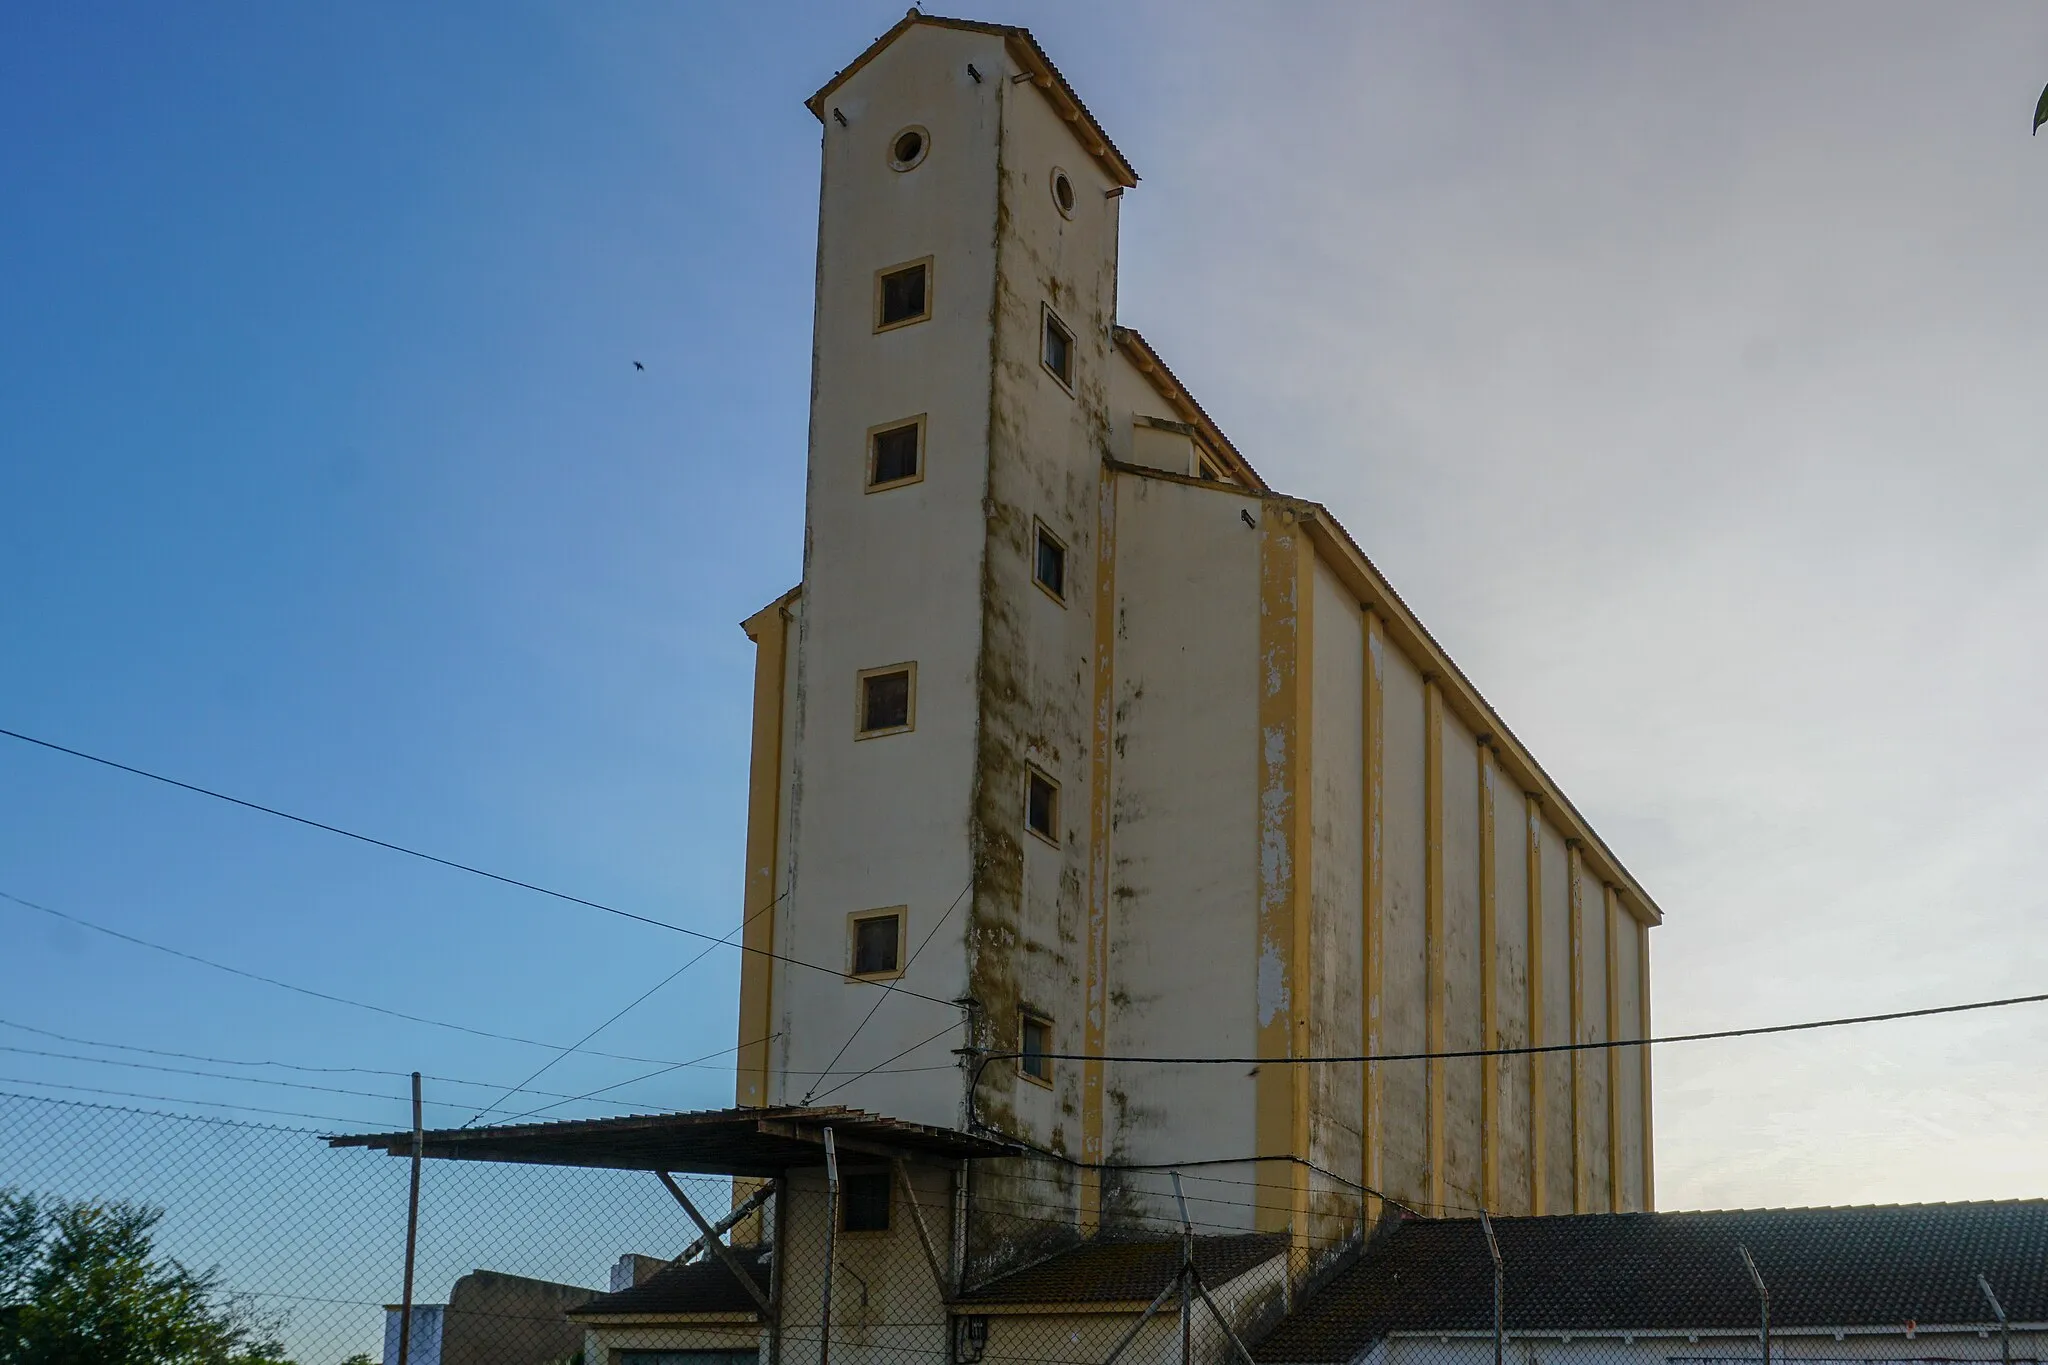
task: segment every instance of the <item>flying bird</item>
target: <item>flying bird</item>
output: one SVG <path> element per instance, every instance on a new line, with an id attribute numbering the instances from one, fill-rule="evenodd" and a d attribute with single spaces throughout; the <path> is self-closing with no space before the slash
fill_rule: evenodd
<path id="1" fill-rule="evenodd" d="M 642 362 L 635 360 L 633 362 L 633 366 L 636 371 L 644 371 L 646 368 Z"/>

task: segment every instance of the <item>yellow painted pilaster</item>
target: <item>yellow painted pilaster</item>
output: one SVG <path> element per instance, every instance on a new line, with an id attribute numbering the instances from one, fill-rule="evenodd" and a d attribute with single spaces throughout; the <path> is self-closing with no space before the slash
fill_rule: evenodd
<path id="1" fill-rule="evenodd" d="M 784 696 L 790 593 L 750 617 L 741 627 L 756 645 L 743 904 L 742 952 L 735 1103 L 745 1107 L 769 1104 L 774 960 L 770 957 L 775 941 Z"/>
<path id="2" fill-rule="evenodd" d="M 1540 799 L 1527 794 L 1524 807 L 1527 896 L 1527 1038 L 1531 1047 L 1545 1046 L 1545 1028 L 1542 851 L 1542 817 Z M 1548 1055 L 1532 1053 L 1528 1058 L 1529 1106 L 1530 1213 L 1539 1215 L 1546 1212 L 1547 1085 L 1550 1072 Z"/>
<path id="3" fill-rule="evenodd" d="M 1118 476 L 1104 469 L 1098 493 L 1094 607 L 1093 686 L 1090 744 L 1090 826 L 1082 1047 L 1087 1059 L 1082 1064 L 1082 1157 L 1090 1165 L 1081 1171 L 1078 1220 L 1084 1232 L 1094 1231 L 1100 1219 L 1101 1172 L 1093 1167 L 1104 1160 L 1104 1062 L 1110 958 L 1110 858 L 1114 692 L 1115 552 Z"/>
<path id="4" fill-rule="evenodd" d="M 1383 952 L 1385 897 L 1384 839 L 1385 781 L 1384 700 L 1385 628 L 1376 611 L 1365 611 L 1364 726 L 1364 846 L 1366 863 L 1363 915 L 1364 981 L 1361 993 L 1363 1052 L 1371 1057 L 1382 1049 L 1381 1014 L 1384 996 Z M 1381 1120 L 1384 1110 L 1383 1074 L 1380 1064 L 1366 1063 L 1361 1077 L 1362 1117 L 1362 1181 L 1370 1191 L 1382 1189 L 1383 1147 Z M 1379 1213 L 1376 1197 L 1369 1195 L 1371 1216 Z"/>
<path id="5" fill-rule="evenodd" d="M 1655 1210 L 1652 1087 L 1652 1050 L 1647 1044 L 1638 1049 L 1641 1098 L 1640 1112 L 1641 1134 L 1643 1211 Z M 1635 926 L 1638 942 L 1639 992 L 1639 1037 L 1647 1040 L 1652 1037 L 1650 996 L 1649 925 L 1638 922 Z"/>
<path id="6" fill-rule="evenodd" d="M 1259 725 L 1260 787 L 1257 817 L 1260 887 L 1256 973 L 1256 1017 L 1260 1057 L 1280 1061 L 1309 1055 L 1309 968 L 1311 884 L 1310 742 L 1312 657 L 1313 549 L 1292 508 L 1268 503 L 1263 507 L 1260 531 L 1261 568 Z M 1283 1201 L 1263 1192 L 1257 1219 L 1260 1230 L 1291 1230 L 1297 1246 L 1306 1246 L 1310 1080 L 1307 1066 L 1261 1065 L 1256 1082 L 1256 1135 L 1261 1156 L 1292 1156 L 1284 1182 L 1274 1171 L 1264 1178 L 1291 1191 Z"/>
<path id="7" fill-rule="evenodd" d="M 1478 747 L 1480 867 L 1480 924 L 1482 1047 L 1490 1049 L 1500 1046 L 1498 1002 L 1496 830 L 1494 787 L 1497 771 L 1491 747 L 1483 740 Z M 1500 1210 L 1501 1181 L 1499 1136 L 1501 1059 L 1493 1055 L 1481 1059 L 1482 1079 L 1481 1099 L 1482 1203 L 1491 1212 Z"/>
<path id="8" fill-rule="evenodd" d="M 1435 1054 L 1446 1049 L 1445 892 L 1443 742 L 1443 697 L 1434 677 L 1425 680 L 1425 835 L 1426 1051 Z M 1429 1199 L 1433 1210 L 1440 1212 L 1446 1198 L 1447 1065 L 1442 1059 L 1427 1061 L 1427 1138 Z"/>
<path id="9" fill-rule="evenodd" d="M 1611 1047 L 1605 1050 L 1607 1085 L 1608 1212 L 1622 1212 L 1626 1205 L 1626 1167 L 1624 1161 L 1620 1079 L 1624 1055 L 1622 1049 Z M 1603 915 L 1606 1015 L 1606 1040 L 1612 1042 L 1622 1038 L 1617 945 L 1621 928 L 1622 911 L 1617 893 L 1611 885 L 1603 885 Z"/>
<path id="10" fill-rule="evenodd" d="M 1574 1043 L 1588 1041 L 1584 1016 L 1584 979 L 1583 864 L 1578 843 L 1570 841 L 1567 854 L 1568 912 L 1570 965 L 1569 978 L 1569 1038 Z M 1572 1135 L 1571 1160 L 1574 1212 L 1591 1212 L 1583 1097 L 1584 1053 L 1575 1051 L 1569 1053 L 1571 1131 Z"/>

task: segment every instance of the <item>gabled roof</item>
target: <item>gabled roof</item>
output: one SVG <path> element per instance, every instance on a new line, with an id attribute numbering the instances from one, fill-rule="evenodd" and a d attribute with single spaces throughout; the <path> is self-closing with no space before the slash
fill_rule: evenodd
<path id="1" fill-rule="evenodd" d="M 1264 494 L 1273 490 L 1226 436 L 1139 331 L 1120 325 L 1114 328 L 1114 338 L 1118 347 L 1161 396 L 1179 412 L 1184 420 L 1198 429 L 1203 440 L 1250 490 Z"/>
<path id="2" fill-rule="evenodd" d="M 1003 1276 L 961 1295 L 957 1301 L 964 1306 L 1112 1303 L 1141 1305 L 1150 1302 L 1177 1275 L 1184 1250 L 1181 1237 L 1124 1240 L 1108 1236 L 1086 1242 Z M 1205 1283 L 1213 1289 L 1286 1252 L 1289 1240 L 1285 1233 L 1203 1236 L 1194 1238 L 1194 1262 Z"/>
<path id="3" fill-rule="evenodd" d="M 425 1132 L 422 1154 L 434 1158 L 634 1170 L 772 1176 L 789 1169 L 823 1166 L 823 1130 L 832 1128 L 839 1151 L 938 1160 L 1017 1155 L 1017 1148 L 990 1139 L 837 1106 L 782 1106 L 619 1117 Z M 411 1155 L 411 1132 L 329 1137 L 329 1146 L 380 1148 L 393 1157 Z"/>
<path id="4" fill-rule="evenodd" d="M 665 1266 L 637 1285 L 593 1299 L 570 1311 L 575 1320 L 607 1318 L 682 1315 L 759 1315 L 756 1301 L 722 1261 L 708 1257 L 689 1264 Z M 733 1253 L 763 1295 L 769 1292 L 769 1253 L 764 1247 L 735 1247 Z"/>
<path id="5" fill-rule="evenodd" d="M 1119 186 L 1132 187 L 1138 182 L 1137 174 L 1027 28 L 926 15 L 912 7 L 906 16 L 821 87 L 805 104 L 822 123 L 826 116 L 826 100 L 846 81 L 915 24 L 1003 37 L 1010 54 L 1071 126 L 1079 140 Z"/>
<path id="6" fill-rule="evenodd" d="M 2048 1323 L 2048 1200 L 1970 1203 L 1502 1218 L 1493 1221 L 1504 1269 L 1506 1327 L 1509 1334 L 1675 1331 L 1754 1333 L 1758 1325 L 1758 1297 L 1737 1248 L 1746 1245 L 1770 1291 L 1772 1329 L 1983 1327 L 1993 1319 L 1976 1279 L 1987 1277 L 2012 1322 Z M 1389 1332 L 1491 1332 L 1493 1265 L 1477 1219 L 1407 1220 L 1369 1246 L 1362 1258 L 1308 1298 L 1254 1349 L 1255 1358 L 1273 1365 L 1349 1361 Z"/>
<path id="7" fill-rule="evenodd" d="M 1567 841 L 1576 841 L 1598 879 L 1615 887 L 1624 908 L 1639 922 L 1655 925 L 1664 921 L 1661 909 L 1421 622 L 1328 507 L 1310 500 L 1289 497 L 1274 490 L 1230 441 L 1139 331 L 1120 325 L 1113 335 L 1121 353 L 1200 436 L 1202 443 L 1225 463 L 1244 488 L 1266 500 L 1281 500 L 1292 506 L 1331 568 L 1346 580 L 1361 602 L 1380 612 L 1395 643 L 1427 674 L 1436 674 L 1445 684 L 1446 698 L 1455 713 L 1493 748 L 1505 771 L 1529 793 L 1539 797 Z M 1139 466 L 1111 462 L 1114 469 L 1146 478 L 1178 480 L 1179 476 Z"/>

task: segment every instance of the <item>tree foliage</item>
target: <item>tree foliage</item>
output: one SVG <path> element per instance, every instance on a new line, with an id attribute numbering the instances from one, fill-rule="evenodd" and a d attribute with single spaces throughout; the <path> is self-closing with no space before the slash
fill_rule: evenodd
<path id="1" fill-rule="evenodd" d="M 153 1235 L 164 1211 L 133 1203 L 44 1200 L 10 1190 L 0 1190 L 0 1365 L 291 1365 L 267 1328 L 221 1289 L 216 1273 L 194 1271 L 154 1252 Z"/>

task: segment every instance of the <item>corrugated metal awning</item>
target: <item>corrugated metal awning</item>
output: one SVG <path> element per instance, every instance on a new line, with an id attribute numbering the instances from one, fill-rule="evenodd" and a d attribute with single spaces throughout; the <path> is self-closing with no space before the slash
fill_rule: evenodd
<path id="1" fill-rule="evenodd" d="M 1019 1156 L 1023 1150 L 995 1140 L 837 1106 L 785 1107 L 733 1109 L 431 1131 L 424 1133 L 423 1155 L 429 1158 L 618 1169 L 762 1176 L 773 1176 L 790 1169 L 823 1166 L 823 1129 L 832 1127 L 837 1148 L 846 1154 L 936 1160 Z M 410 1157 L 414 1136 L 408 1132 L 330 1136 L 329 1146 L 382 1149 L 391 1156 Z"/>

